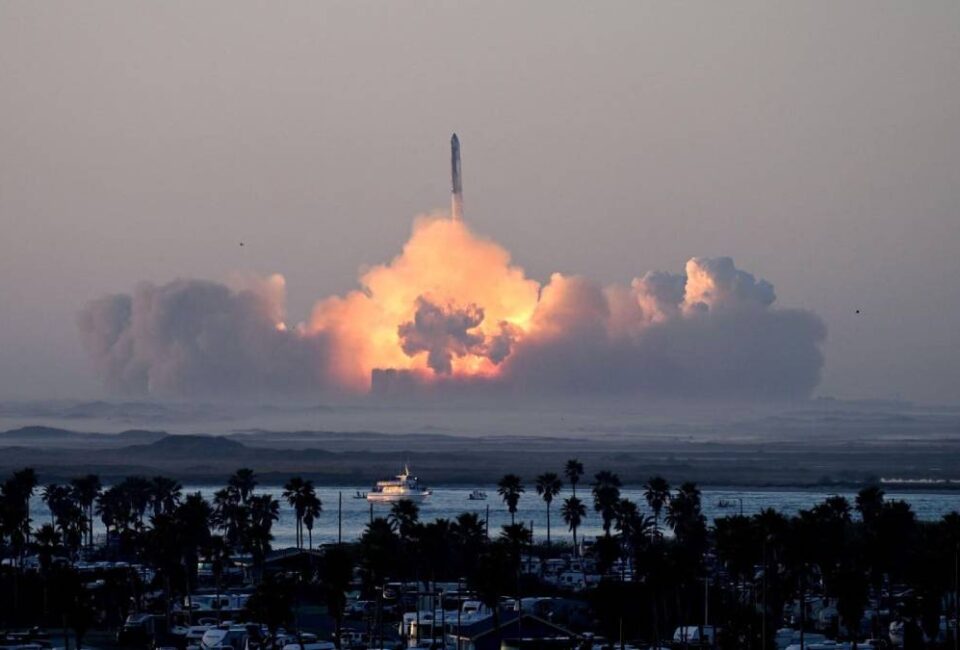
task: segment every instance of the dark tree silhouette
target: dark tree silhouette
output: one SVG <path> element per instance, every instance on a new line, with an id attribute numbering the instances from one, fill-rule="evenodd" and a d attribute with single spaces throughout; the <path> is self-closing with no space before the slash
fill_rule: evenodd
<path id="1" fill-rule="evenodd" d="M 519 476 L 512 474 L 507 474 L 501 478 L 498 484 L 498 493 L 506 505 L 511 516 L 511 523 L 515 523 L 515 516 L 518 509 L 518 505 L 520 497 L 525 491 Z"/>

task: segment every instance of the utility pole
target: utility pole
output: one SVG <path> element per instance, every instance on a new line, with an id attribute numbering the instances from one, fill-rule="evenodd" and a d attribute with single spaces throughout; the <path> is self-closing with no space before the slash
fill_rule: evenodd
<path id="1" fill-rule="evenodd" d="M 441 637 L 440 639 L 441 643 L 441 647 L 446 648 L 445 616 L 444 597 L 445 592 L 442 589 L 439 593 L 439 597 L 441 617 L 441 626 L 440 631 Z"/>
<path id="2" fill-rule="evenodd" d="M 457 612 L 457 644 L 456 650 L 461 650 L 461 615 L 463 602 L 462 597 L 461 577 L 458 576 L 457 591 L 457 601 L 458 605 Z"/>
<path id="3" fill-rule="evenodd" d="M 763 539 L 763 546 L 762 550 L 763 562 L 762 587 L 762 649 L 766 650 L 766 640 L 767 614 L 767 601 L 766 574 L 768 569 L 767 554 L 767 536 L 765 535 Z"/>

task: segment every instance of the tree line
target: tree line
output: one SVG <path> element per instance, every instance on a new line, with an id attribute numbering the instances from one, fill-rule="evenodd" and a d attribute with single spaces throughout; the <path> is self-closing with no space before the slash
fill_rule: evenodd
<path id="1" fill-rule="evenodd" d="M 556 557 L 568 552 L 576 562 L 582 545 L 602 581 L 585 596 L 597 631 L 661 642 L 676 626 L 700 623 L 706 608 L 723 628 L 722 645 L 740 648 L 770 648 L 775 630 L 785 624 L 810 629 L 806 606 L 789 615 L 790 603 L 804 603 L 811 594 L 836 600 L 838 613 L 834 633 L 856 640 L 866 608 L 899 592 L 898 611 L 916 630 L 934 638 L 941 615 L 956 615 L 955 570 L 960 542 L 960 515 L 952 513 L 935 522 L 920 522 L 907 502 L 887 499 L 880 487 L 864 487 L 853 502 L 837 495 L 791 516 L 768 509 L 750 516 L 732 515 L 707 523 L 698 486 L 687 481 L 673 488 L 662 476 L 651 477 L 643 487 L 644 504 L 623 497 L 620 477 L 603 469 L 588 477 L 581 462 L 573 458 L 559 471 L 535 476 L 532 486 L 547 513 L 546 543 L 535 546 L 531 530 L 515 518 L 526 489 L 522 477 L 510 473 L 498 480 L 497 491 L 512 519 L 493 534 L 480 516 L 467 511 L 451 519 L 421 520 L 418 506 L 410 501 L 395 502 L 385 516 L 372 518 L 356 543 L 325 547 L 325 558 L 307 568 L 305 583 L 315 585 L 340 627 L 345 595 L 356 566 L 368 597 L 389 581 L 410 581 L 419 585 L 460 580 L 499 616 L 498 603 L 505 597 L 550 593 L 551 588 L 520 569 L 525 556 Z M 218 591 L 226 567 L 237 558 L 249 558 L 258 591 L 251 600 L 262 616 L 282 621 L 275 604 L 289 602 L 290 587 L 263 573 L 281 501 L 257 490 L 258 480 L 252 469 L 237 470 L 209 501 L 168 478 L 131 477 L 105 488 L 94 474 L 40 488 L 34 471 L 25 468 L 0 484 L 0 556 L 13 572 L 14 586 L 27 554 L 36 554 L 45 586 L 58 576 L 53 557 L 97 553 L 101 557 L 137 559 L 154 568 L 169 605 L 175 596 L 186 597 L 196 588 L 198 559 L 209 561 Z M 312 482 L 295 476 L 284 485 L 280 497 L 290 505 L 295 518 L 297 548 L 313 548 L 312 532 L 324 508 Z M 50 512 L 50 520 L 33 525 L 29 503 L 38 488 Z M 603 533 L 593 540 L 578 539 L 578 531 L 589 515 L 598 517 Z M 555 501 L 573 544 L 553 538 L 551 517 Z M 93 523 L 97 516 L 107 532 L 107 545 L 94 548 Z M 43 611 L 57 607 L 44 594 Z M 89 624 L 80 612 L 70 619 Z"/>

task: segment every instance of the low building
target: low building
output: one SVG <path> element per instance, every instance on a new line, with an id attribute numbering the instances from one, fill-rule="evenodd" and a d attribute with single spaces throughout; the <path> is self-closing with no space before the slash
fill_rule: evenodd
<path id="1" fill-rule="evenodd" d="M 500 613 L 499 630 L 493 615 L 460 626 L 459 633 L 455 622 L 446 624 L 448 644 L 463 650 L 511 650 L 525 648 L 556 648 L 562 650 L 577 648 L 578 637 L 570 631 L 549 621 L 530 614 L 519 614 L 511 611 Z"/>

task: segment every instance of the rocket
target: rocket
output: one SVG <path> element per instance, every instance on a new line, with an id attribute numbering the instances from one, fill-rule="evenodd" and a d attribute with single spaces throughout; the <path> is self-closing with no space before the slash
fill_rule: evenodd
<path id="1" fill-rule="evenodd" d="M 458 220 L 462 219 L 463 213 L 463 195 L 461 171 L 460 146 L 458 136 L 454 133 L 451 139 L 451 170 L 452 184 L 451 215 L 453 220 Z"/>

